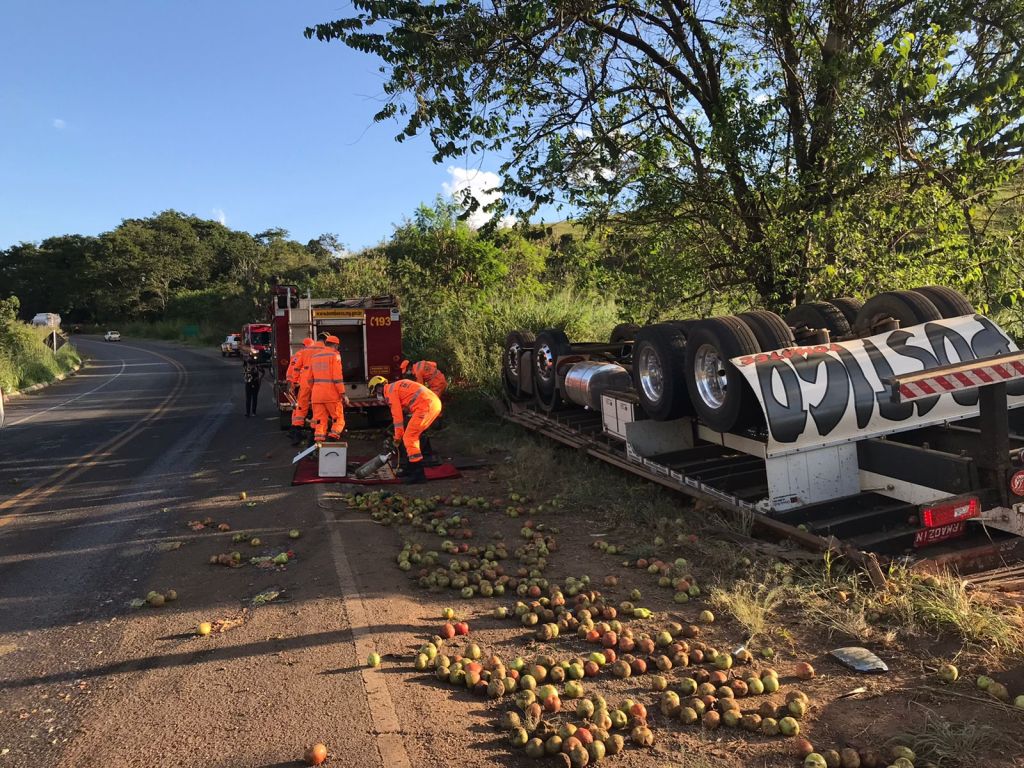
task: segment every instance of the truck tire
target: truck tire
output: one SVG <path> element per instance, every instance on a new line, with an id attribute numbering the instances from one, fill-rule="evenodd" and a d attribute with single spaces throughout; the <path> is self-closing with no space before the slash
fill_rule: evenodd
<path id="1" fill-rule="evenodd" d="M 556 366 L 559 358 L 571 353 L 571 346 L 564 332 L 558 329 L 546 329 L 537 334 L 533 347 L 533 383 L 538 402 L 547 407 L 553 406 L 560 400 L 557 390 Z"/>
<path id="2" fill-rule="evenodd" d="M 693 408 L 698 418 L 714 431 L 725 432 L 750 426 L 756 414 L 756 399 L 748 390 L 742 374 L 729 362 L 729 358 L 759 353 L 760 349 L 755 337 L 745 323 L 734 317 L 720 317 L 697 322 L 687 339 L 685 364 L 686 382 Z"/>
<path id="3" fill-rule="evenodd" d="M 912 289 L 916 293 L 922 295 L 933 303 L 945 319 L 969 315 L 974 315 L 976 310 L 971 303 L 960 291 L 944 286 L 925 286 Z"/>
<path id="4" fill-rule="evenodd" d="M 753 334 L 759 346 L 761 351 L 769 351 L 796 346 L 796 344 L 792 330 L 782 317 L 775 313 L 767 311 L 756 310 L 739 314 L 735 316 L 746 325 Z"/>
<path id="5" fill-rule="evenodd" d="M 635 323 L 620 323 L 613 328 L 610 337 L 610 343 L 629 342 L 635 341 L 637 334 L 642 327 Z"/>
<path id="6" fill-rule="evenodd" d="M 799 304 L 788 312 L 785 317 L 786 323 L 793 329 L 804 327 L 810 329 L 823 329 L 828 331 L 831 339 L 849 336 L 851 332 L 851 326 L 839 309 L 828 302 L 817 301 Z"/>
<path id="7" fill-rule="evenodd" d="M 846 319 L 851 329 L 854 325 L 858 314 L 864 303 L 855 297 L 839 297 L 837 298 L 829 299 L 828 302 L 838 309 Z"/>
<path id="8" fill-rule="evenodd" d="M 871 336 L 874 328 L 880 322 L 888 320 L 897 320 L 901 328 L 941 319 L 942 315 L 936 306 L 922 294 L 911 291 L 889 291 L 874 296 L 866 301 L 858 314 L 855 330 L 859 336 Z"/>
<path id="9" fill-rule="evenodd" d="M 504 390 L 511 400 L 520 400 L 524 399 L 519 390 L 518 368 L 521 357 L 520 350 L 532 348 L 534 341 L 533 335 L 528 332 L 516 330 L 510 332 L 506 337 L 502 355 L 502 375 Z"/>
<path id="10" fill-rule="evenodd" d="M 631 373 L 633 385 L 645 413 L 658 422 L 693 414 L 686 388 L 685 375 L 686 337 L 679 329 L 668 323 L 661 323 L 642 327 L 638 333 L 633 348 Z"/>

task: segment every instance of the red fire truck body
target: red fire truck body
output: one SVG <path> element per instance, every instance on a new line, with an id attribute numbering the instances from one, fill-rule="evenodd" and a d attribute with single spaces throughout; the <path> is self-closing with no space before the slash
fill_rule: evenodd
<path id="1" fill-rule="evenodd" d="M 381 375 L 391 380 L 398 379 L 402 357 L 401 314 L 397 297 L 390 295 L 341 299 L 319 299 L 300 296 L 295 286 L 279 285 L 273 287 L 271 314 L 272 342 L 272 368 L 282 428 L 289 427 L 294 399 L 285 377 L 291 356 L 300 349 L 304 338 L 316 339 L 324 332 L 338 337 L 347 395 L 352 403 L 346 414 L 354 410 L 363 412 L 372 419 L 386 419 L 386 406 L 368 395 L 367 383 L 372 376 Z"/>

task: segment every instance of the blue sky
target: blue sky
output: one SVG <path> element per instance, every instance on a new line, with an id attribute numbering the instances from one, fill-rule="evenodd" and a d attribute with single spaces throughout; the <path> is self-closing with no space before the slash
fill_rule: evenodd
<path id="1" fill-rule="evenodd" d="M 305 40 L 305 26 L 340 17 L 350 7 L 345 0 L 62 0 L 0 0 L 0 247 L 63 233 L 95 234 L 113 228 L 122 220 L 172 208 L 207 218 L 222 218 L 229 227 L 255 232 L 274 226 L 285 227 L 300 242 L 333 231 L 352 249 L 370 245 L 389 235 L 393 224 L 467 175 L 485 183 L 476 170 L 494 171 L 499 159 L 470 162 L 453 169 L 432 164 L 429 140 L 393 141 L 397 123 L 374 124 L 371 117 L 379 107 L 383 81 L 376 60 L 337 44 Z"/>

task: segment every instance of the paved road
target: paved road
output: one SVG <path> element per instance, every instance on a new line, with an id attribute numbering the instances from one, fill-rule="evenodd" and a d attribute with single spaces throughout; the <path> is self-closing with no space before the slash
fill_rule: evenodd
<path id="1" fill-rule="evenodd" d="M 89 362 L 77 376 L 9 403 L 6 426 L 0 430 L 0 766 L 271 766 L 291 764 L 307 744 L 327 739 L 338 758 L 353 768 L 403 765 L 380 732 L 380 692 L 363 685 L 350 618 L 363 609 L 356 587 L 341 587 L 349 567 L 310 486 L 290 488 L 292 449 L 279 430 L 268 387 L 260 394 L 263 410 L 257 418 L 244 418 L 240 363 L 207 351 L 131 339 L 115 344 L 86 336 L 73 339 Z M 240 548 L 251 554 L 295 549 L 299 558 L 284 568 L 225 568 L 209 564 L 210 555 Z M 233 532 L 191 531 L 188 521 L 210 517 L 262 539 L 261 549 L 232 541 Z M 174 587 L 180 599 L 162 608 L 130 608 L 131 599 Z M 194 631 L 199 621 L 230 619 L 231 630 L 202 639 Z M 272 587 L 285 598 L 254 610 L 252 596 Z M 293 542 L 286 532 L 301 527 L 304 538 Z M 373 555 L 367 567 L 373 573 L 379 563 Z"/>

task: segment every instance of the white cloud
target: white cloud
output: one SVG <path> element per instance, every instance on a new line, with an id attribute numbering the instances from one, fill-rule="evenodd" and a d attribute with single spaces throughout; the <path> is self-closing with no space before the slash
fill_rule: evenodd
<path id="1" fill-rule="evenodd" d="M 58 130 L 62 130 L 66 127 L 66 123 L 63 119 L 59 118 L 52 119 L 52 125 L 54 129 Z"/>
<path id="2" fill-rule="evenodd" d="M 221 209 L 217 208 L 213 208 L 211 212 L 213 215 L 215 220 L 219 222 L 222 225 L 226 225 L 226 221 L 227 221 L 225 212 Z"/>
<path id="3" fill-rule="evenodd" d="M 501 192 L 497 189 L 501 183 L 501 177 L 493 172 L 449 166 L 447 170 L 451 178 L 441 184 L 445 194 L 461 201 L 467 191 L 480 203 L 480 207 L 469 216 L 467 222 L 472 228 L 478 228 L 492 219 L 493 213 L 483 209 L 501 198 Z M 504 216 L 498 226 L 506 227 L 514 225 L 517 220 L 512 216 Z"/>

